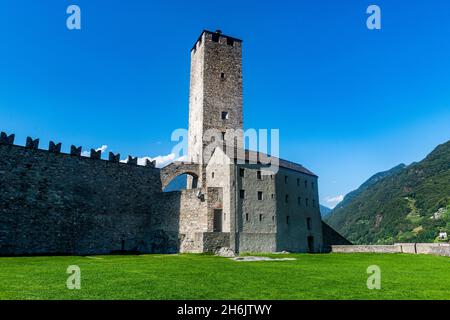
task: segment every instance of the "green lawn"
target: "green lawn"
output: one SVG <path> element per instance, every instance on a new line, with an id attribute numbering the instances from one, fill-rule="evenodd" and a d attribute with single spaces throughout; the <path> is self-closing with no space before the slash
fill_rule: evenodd
<path id="1" fill-rule="evenodd" d="M 319 255 L 291 254 L 286 257 L 296 257 L 295 261 L 237 262 L 228 259 L 206 255 L 151 255 L 129 256 L 62 257 L 40 257 L 0 258 L 0 299 L 450 299 L 450 258 L 425 255 L 379 254 L 329 254 Z M 66 285 L 66 270 L 69 265 L 78 265 L 81 269 L 81 290 L 67 290 Z M 382 290 L 368 290 L 366 284 L 368 276 L 366 270 L 369 265 L 378 265 L 381 269 Z M 285 257 L 285 255 L 273 255 L 273 257 Z"/>

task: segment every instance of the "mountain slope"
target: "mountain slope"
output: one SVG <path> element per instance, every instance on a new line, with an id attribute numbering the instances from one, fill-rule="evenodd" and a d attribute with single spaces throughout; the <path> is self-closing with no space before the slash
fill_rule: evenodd
<path id="1" fill-rule="evenodd" d="M 423 160 L 405 167 L 394 167 L 390 173 L 372 177 L 362 189 L 345 198 L 349 199 L 337 208 L 324 220 L 331 226 L 354 243 L 380 244 L 398 242 L 429 242 L 434 241 L 440 230 L 450 232 L 450 140 L 438 147 Z"/>
<path id="2" fill-rule="evenodd" d="M 321 205 L 320 206 L 320 210 L 322 218 L 323 218 L 329 215 L 332 211 L 333 210 L 325 206 Z"/>
<path id="3" fill-rule="evenodd" d="M 361 193 L 372 185 L 386 177 L 387 177 L 396 173 L 405 168 L 406 166 L 405 164 L 401 164 L 389 170 L 377 173 L 371 177 L 366 181 L 357 189 L 349 193 L 344 197 L 343 201 L 338 204 L 335 208 L 334 210 L 345 207 L 354 199 L 361 194 Z"/>

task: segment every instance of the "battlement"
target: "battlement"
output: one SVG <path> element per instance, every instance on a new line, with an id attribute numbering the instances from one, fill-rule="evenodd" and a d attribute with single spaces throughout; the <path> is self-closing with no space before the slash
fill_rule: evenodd
<path id="1" fill-rule="evenodd" d="M 89 157 L 83 156 L 82 153 L 82 146 L 77 147 L 71 144 L 70 153 L 68 154 L 61 152 L 62 144 L 51 141 L 49 143 L 48 149 L 39 149 L 39 145 L 40 139 L 34 139 L 27 136 L 25 146 L 22 146 L 14 144 L 15 140 L 15 134 L 10 134 L 9 136 L 6 132 L 1 132 L 0 137 L 0 145 L 6 145 L 33 150 L 37 150 L 54 154 L 64 154 L 76 157 L 84 158 L 88 158 L 101 161 L 108 161 L 114 163 L 121 163 L 120 158 L 120 153 L 115 154 L 111 152 L 109 152 L 108 160 L 101 159 L 102 151 L 100 150 L 90 149 Z M 136 157 L 128 156 L 126 164 L 138 166 L 138 158 Z M 156 168 L 156 161 L 150 161 L 146 159 L 145 167 Z"/>
<path id="2" fill-rule="evenodd" d="M 240 48 L 241 46 L 242 40 L 226 35 L 222 34 L 222 30 L 217 30 L 214 32 L 207 30 L 203 30 L 199 37 L 195 43 L 191 50 L 194 53 L 201 46 L 203 42 L 214 42 L 229 46 L 234 47 Z"/>

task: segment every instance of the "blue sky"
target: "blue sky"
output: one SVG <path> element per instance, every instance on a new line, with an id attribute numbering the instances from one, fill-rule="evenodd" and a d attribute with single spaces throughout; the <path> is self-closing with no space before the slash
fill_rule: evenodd
<path id="1" fill-rule="evenodd" d="M 448 16 L 450 5 L 447 0 L 369 1 L 198 1 L 2 0 L 0 4 L 0 130 L 16 134 L 18 144 L 23 144 L 27 135 L 41 138 L 41 146 L 46 147 L 51 139 L 63 142 L 63 151 L 67 151 L 71 144 L 82 145 L 85 150 L 107 145 L 108 150 L 143 157 L 170 154 L 173 145 L 169 137 L 175 128 L 188 128 L 189 51 L 202 29 L 221 29 L 224 33 L 243 39 L 244 105 L 245 128 L 280 128 L 280 156 L 304 165 L 319 175 L 321 203 L 330 206 L 336 203 L 327 200 L 343 195 L 357 187 L 371 175 L 399 164 L 420 160 L 436 146 L 450 139 L 450 20 Z M 82 31 L 69 31 L 66 27 L 66 8 L 71 4 L 79 5 L 82 12 Z M 371 4 L 380 5 L 382 12 L 382 29 L 374 31 L 366 28 L 366 8 Z"/>

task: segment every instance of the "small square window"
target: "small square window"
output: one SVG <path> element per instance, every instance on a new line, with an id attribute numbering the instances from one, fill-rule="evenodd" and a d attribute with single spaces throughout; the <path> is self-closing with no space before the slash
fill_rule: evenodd
<path id="1" fill-rule="evenodd" d="M 233 46 L 234 44 L 234 40 L 230 38 L 227 38 L 227 45 Z"/>
<path id="2" fill-rule="evenodd" d="M 213 33 L 212 36 L 212 41 L 215 42 L 219 42 L 219 33 Z"/>
<path id="3" fill-rule="evenodd" d="M 243 199 L 245 198 L 245 190 L 240 190 L 240 198 Z"/>
<path id="4" fill-rule="evenodd" d="M 224 111 L 222 111 L 221 116 L 222 120 L 228 120 L 229 118 L 229 113 Z"/>
<path id="5" fill-rule="evenodd" d="M 257 197 L 258 195 L 258 200 L 263 200 L 263 192 L 259 191 L 258 192 Z"/>

